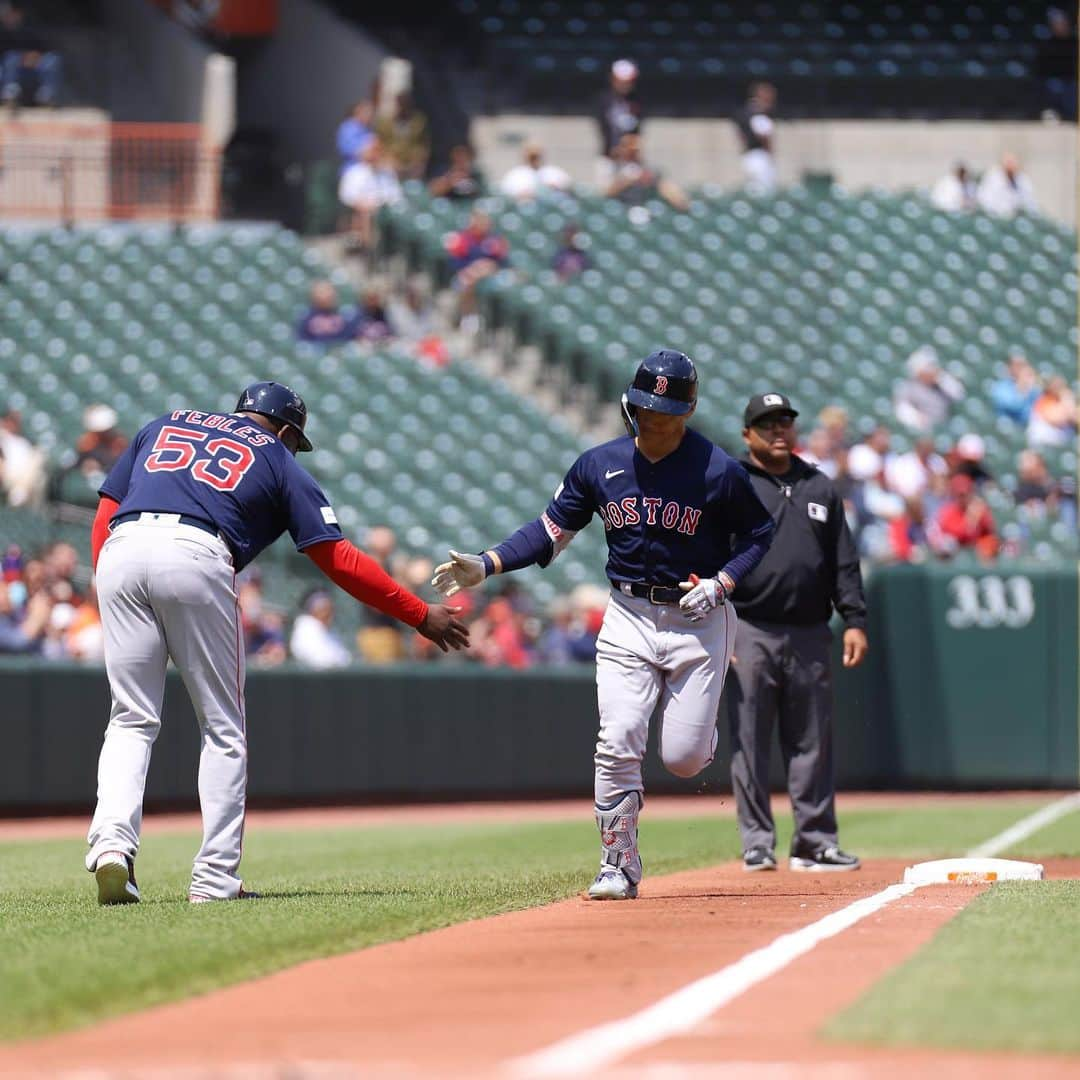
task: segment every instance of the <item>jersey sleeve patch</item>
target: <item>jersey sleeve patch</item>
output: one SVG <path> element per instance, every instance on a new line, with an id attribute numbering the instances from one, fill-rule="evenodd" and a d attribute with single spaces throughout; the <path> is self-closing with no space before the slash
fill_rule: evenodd
<path id="1" fill-rule="evenodd" d="M 329 524 L 338 524 L 338 520 L 332 506 L 321 506 L 320 510 L 324 523 Z"/>

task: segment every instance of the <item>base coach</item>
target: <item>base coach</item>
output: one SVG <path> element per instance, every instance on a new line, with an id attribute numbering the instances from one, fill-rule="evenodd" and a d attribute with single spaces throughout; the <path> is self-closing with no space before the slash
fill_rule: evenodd
<path id="1" fill-rule="evenodd" d="M 739 621 L 727 695 L 732 747 L 732 777 L 746 870 L 776 870 L 775 827 L 770 807 L 769 766 L 772 731 L 776 726 L 795 820 L 789 867 L 802 871 L 843 871 L 859 869 L 859 859 L 839 849 L 832 740 L 831 632 L 828 624 L 835 608 L 844 620 L 843 666 L 856 667 L 866 654 L 865 600 L 855 545 L 845 519 L 842 500 L 826 475 L 794 454 L 796 412 L 785 395 L 767 392 L 753 397 L 745 409 L 743 438 L 749 453 L 743 460 L 755 492 L 773 516 L 777 527 L 771 548 L 755 569 L 739 581 L 733 597 Z"/>

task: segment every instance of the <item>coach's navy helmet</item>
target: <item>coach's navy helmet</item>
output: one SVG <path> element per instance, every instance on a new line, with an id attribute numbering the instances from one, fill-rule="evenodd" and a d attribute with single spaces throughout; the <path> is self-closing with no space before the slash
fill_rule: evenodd
<path id="1" fill-rule="evenodd" d="M 283 384 L 269 381 L 252 384 L 242 391 L 235 411 L 253 412 L 292 426 L 299 434 L 299 451 L 310 451 L 314 448 L 304 433 L 307 417 L 307 410 L 304 402 L 294 390 Z"/>
<path id="2" fill-rule="evenodd" d="M 641 362 L 626 396 L 630 406 L 673 415 L 684 415 L 691 412 L 696 402 L 698 377 L 693 362 L 685 353 L 669 349 L 661 349 L 652 353 Z"/>

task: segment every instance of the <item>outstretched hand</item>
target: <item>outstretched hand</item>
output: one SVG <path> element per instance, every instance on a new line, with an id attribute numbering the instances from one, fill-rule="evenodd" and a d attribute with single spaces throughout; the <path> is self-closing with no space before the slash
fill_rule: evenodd
<path id="1" fill-rule="evenodd" d="M 466 554 L 450 550 L 450 561 L 439 565 L 435 569 L 431 584 L 439 592 L 448 599 L 463 588 L 476 587 L 487 577 L 483 558 L 478 555 Z"/>
<path id="2" fill-rule="evenodd" d="M 469 647 L 469 628 L 455 616 L 463 609 L 440 604 L 429 605 L 427 616 L 416 628 L 418 633 L 434 643 L 445 653 L 451 648 L 458 650 Z"/>

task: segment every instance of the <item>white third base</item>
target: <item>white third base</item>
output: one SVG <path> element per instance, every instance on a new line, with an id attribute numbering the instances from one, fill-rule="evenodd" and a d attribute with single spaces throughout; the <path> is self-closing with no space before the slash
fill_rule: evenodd
<path id="1" fill-rule="evenodd" d="M 1044 868 L 1042 864 L 996 858 L 976 857 L 964 857 L 920 863 L 905 869 L 904 883 L 918 886 L 936 884 L 982 884 L 1010 880 L 1036 881 L 1044 879 Z"/>

